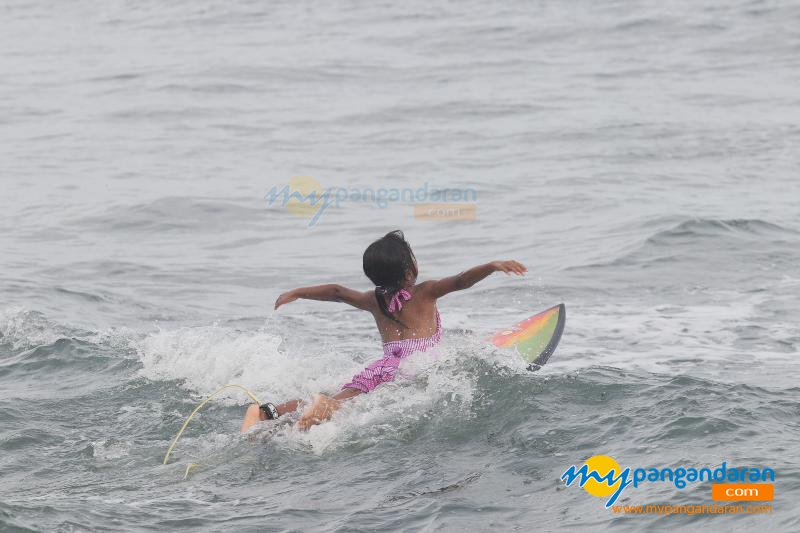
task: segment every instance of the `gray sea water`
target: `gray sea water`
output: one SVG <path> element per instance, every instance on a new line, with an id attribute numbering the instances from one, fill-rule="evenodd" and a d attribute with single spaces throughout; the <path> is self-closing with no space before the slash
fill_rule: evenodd
<path id="1" fill-rule="evenodd" d="M 798 531 L 800 394 L 797 354 L 800 347 L 800 182 L 800 6 L 796 1 L 422 2 L 3 1 L 0 13 L 0 531 L 603 531 Z M 367 290 L 360 257 L 368 243 L 395 227 L 404 230 L 418 257 L 422 278 L 442 277 L 493 259 L 517 258 L 531 268 L 524 280 L 498 276 L 440 302 L 446 339 L 440 360 L 419 360 L 416 376 L 352 401 L 333 421 L 302 435 L 281 425 L 242 439 L 237 433 L 247 398 L 237 390 L 221 395 L 192 422 L 168 466 L 160 464 L 170 440 L 196 404 L 224 383 L 240 383 L 271 402 L 333 390 L 381 352 L 372 319 L 335 303 L 298 302 L 272 313 L 276 295 L 295 286 L 336 282 Z M 621 515 L 576 485 L 564 488 L 561 473 L 595 455 L 610 455 L 624 468 L 772 467 L 777 475 L 771 515 Z M 410 202 L 351 202 L 329 207 L 313 226 L 263 197 L 298 174 L 312 177 L 325 188 L 472 188 L 477 192 L 475 221 L 416 221 Z M 486 335 L 561 301 L 567 305 L 567 328 L 553 360 L 535 375 L 513 354 L 487 347 Z M 620 504 L 710 505 L 710 483 L 676 486 L 658 482 L 624 490 Z"/>

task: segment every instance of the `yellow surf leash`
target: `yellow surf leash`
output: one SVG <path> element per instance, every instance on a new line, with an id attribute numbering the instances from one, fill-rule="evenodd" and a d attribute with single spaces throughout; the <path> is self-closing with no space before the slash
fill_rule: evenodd
<path id="1" fill-rule="evenodd" d="M 172 441 L 167 451 L 163 461 L 164 465 L 168 464 L 168 460 L 173 450 L 181 436 L 194 416 L 211 400 L 218 394 L 229 388 L 237 388 L 245 392 L 257 405 L 261 404 L 258 398 L 248 389 L 242 385 L 234 384 L 227 384 L 216 391 L 198 405 L 186 420 L 181 428 Z M 192 463 L 187 466 L 184 478 L 185 480 L 188 475 L 190 470 L 193 466 L 199 466 L 196 464 Z"/>

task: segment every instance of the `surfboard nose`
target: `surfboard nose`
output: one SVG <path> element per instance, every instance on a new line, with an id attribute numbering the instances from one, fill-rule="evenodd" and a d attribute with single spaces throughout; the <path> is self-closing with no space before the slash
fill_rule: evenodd
<path id="1" fill-rule="evenodd" d="M 564 303 L 561 303 L 522 321 L 510 328 L 497 333 L 490 340 L 496 346 L 502 348 L 515 348 L 522 358 L 529 363 L 528 370 L 537 371 L 547 362 L 557 347 L 563 332 L 565 324 L 566 312 Z"/>

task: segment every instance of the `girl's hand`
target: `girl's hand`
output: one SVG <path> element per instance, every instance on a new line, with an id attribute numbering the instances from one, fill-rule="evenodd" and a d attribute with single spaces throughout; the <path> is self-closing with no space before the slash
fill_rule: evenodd
<path id="1" fill-rule="evenodd" d="M 276 301 L 274 305 L 274 309 L 276 310 L 282 305 L 287 304 L 294 301 L 298 299 L 298 298 L 293 291 L 289 291 L 280 295 Z"/>
<path id="2" fill-rule="evenodd" d="M 519 275 L 524 275 L 527 271 L 527 267 L 517 261 L 513 260 L 508 260 L 504 261 L 497 261 L 491 262 L 496 271 L 504 272 L 509 275 L 512 273 Z"/>

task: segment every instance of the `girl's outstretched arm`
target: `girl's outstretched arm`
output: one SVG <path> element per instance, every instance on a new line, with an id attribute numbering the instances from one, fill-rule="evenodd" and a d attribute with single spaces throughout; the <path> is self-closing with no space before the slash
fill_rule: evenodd
<path id="1" fill-rule="evenodd" d="M 326 301 L 343 302 L 360 309 L 371 310 L 373 304 L 376 300 L 373 292 L 361 292 L 336 284 L 317 285 L 316 286 L 297 288 L 281 294 L 275 302 L 274 309 L 278 309 L 282 305 L 289 303 L 298 299 L 306 299 L 322 301 Z"/>
<path id="2" fill-rule="evenodd" d="M 464 271 L 456 275 L 438 280 L 429 281 L 423 283 L 429 285 L 425 288 L 434 299 L 439 298 L 449 293 L 471 287 L 491 274 L 500 271 L 510 275 L 511 274 L 524 275 L 527 271 L 527 267 L 515 260 L 508 260 L 504 261 L 495 261 L 474 267 Z"/>

